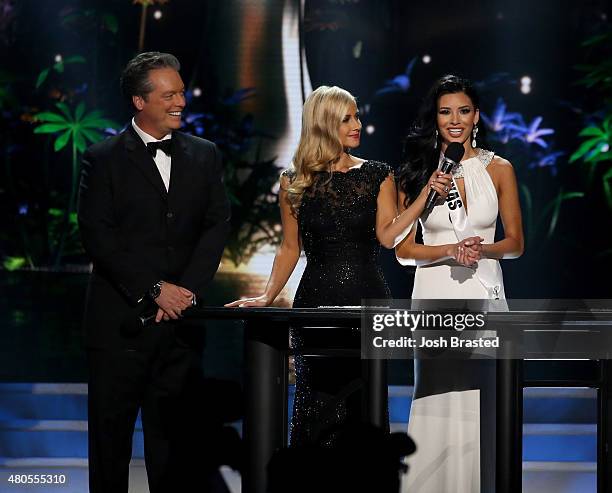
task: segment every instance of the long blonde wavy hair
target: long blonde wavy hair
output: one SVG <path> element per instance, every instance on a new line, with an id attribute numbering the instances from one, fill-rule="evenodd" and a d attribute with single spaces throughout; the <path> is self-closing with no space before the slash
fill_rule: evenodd
<path id="1" fill-rule="evenodd" d="M 322 171 L 331 171 L 332 165 L 339 161 L 344 150 L 339 137 L 339 131 L 340 125 L 351 105 L 356 104 L 356 100 L 348 91 L 336 86 L 320 86 L 308 96 L 303 106 L 302 125 L 300 140 L 292 162 L 292 178 L 286 190 L 294 213 L 298 208 L 305 190 L 313 184 L 315 173 Z"/>

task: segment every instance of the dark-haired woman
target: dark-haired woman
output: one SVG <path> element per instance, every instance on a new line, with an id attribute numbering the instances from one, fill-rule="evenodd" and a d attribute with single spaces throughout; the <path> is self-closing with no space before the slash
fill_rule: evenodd
<path id="1" fill-rule="evenodd" d="M 428 93 L 406 143 L 407 160 L 399 175 L 399 210 L 409 206 L 419 189 L 439 164 L 440 156 L 451 142 L 461 143 L 465 151 L 463 159 L 452 171 L 453 181 L 447 199 L 438 201 L 432 210 L 418 218 L 424 244 L 416 242 L 417 227 L 395 248 L 399 263 L 417 265 L 412 298 L 414 307 L 441 307 L 439 303 L 424 300 L 486 300 L 481 306 L 491 310 L 505 307 L 505 292 L 499 259 L 519 257 L 522 253 L 524 244 L 516 178 L 511 163 L 478 145 L 479 97 L 469 81 L 449 75 L 438 80 Z M 423 359 L 417 351 L 415 361 L 415 387 L 408 431 L 417 444 L 417 453 L 409 460 L 410 472 L 404 482 L 404 491 L 412 493 L 460 492 L 465 493 L 493 492 L 495 488 L 495 367 L 493 361 L 480 359 Z M 498 214 L 503 224 L 503 238 L 495 242 L 495 232 Z"/>

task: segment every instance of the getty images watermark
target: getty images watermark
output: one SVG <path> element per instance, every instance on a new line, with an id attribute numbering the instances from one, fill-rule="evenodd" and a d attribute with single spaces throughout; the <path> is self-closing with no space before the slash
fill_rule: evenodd
<path id="1" fill-rule="evenodd" d="M 476 348 L 484 347 L 499 348 L 499 338 L 486 338 L 481 336 L 476 338 L 464 337 L 450 333 L 438 334 L 431 332 L 437 330 L 462 332 L 466 329 L 484 329 L 486 322 L 486 313 L 449 313 L 413 312 L 405 310 L 396 310 L 390 313 L 373 313 L 371 330 L 380 334 L 372 337 L 372 345 L 376 348 Z M 423 335 L 415 334 L 416 329 L 427 330 Z M 411 335 L 397 335 L 408 330 Z"/>
<path id="2" fill-rule="evenodd" d="M 409 303 L 407 307 L 386 307 L 366 306 L 362 311 L 362 357 L 370 359 L 407 359 L 415 357 L 434 358 L 496 358 L 496 350 L 500 348 L 500 338 L 492 331 L 487 328 L 488 308 L 481 303 L 473 304 L 466 303 L 446 305 L 442 303 Z"/>
<path id="3" fill-rule="evenodd" d="M 361 352 L 363 358 L 372 359 L 439 359 L 470 358 L 521 359 L 612 359 L 612 300 L 555 300 L 551 299 L 523 300 L 397 300 L 362 300 L 361 319 Z"/>

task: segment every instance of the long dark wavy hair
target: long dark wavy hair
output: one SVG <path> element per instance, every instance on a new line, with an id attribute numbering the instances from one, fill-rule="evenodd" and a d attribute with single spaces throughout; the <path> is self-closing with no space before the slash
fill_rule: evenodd
<path id="1" fill-rule="evenodd" d="M 439 98 L 446 94 L 465 93 L 471 100 L 476 110 L 480 108 L 480 97 L 469 80 L 448 74 L 438 79 L 429 90 L 418 112 L 417 118 L 404 141 L 404 162 L 400 167 L 398 175 L 398 187 L 407 195 L 403 203 L 406 207 L 416 198 L 426 183 L 429 177 L 438 166 L 440 153 L 440 136 L 436 141 L 437 119 L 437 107 Z M 484 125 L 480 124 L 478 138 L 479 147 L 487 148 L 484 143 Z"/>

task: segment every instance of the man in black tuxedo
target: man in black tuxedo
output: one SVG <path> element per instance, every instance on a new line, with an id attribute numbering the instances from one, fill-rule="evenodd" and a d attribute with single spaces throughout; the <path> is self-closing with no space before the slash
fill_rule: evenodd
<path id="1" fill-rule="evenodd" d="M 121 77 L 121 90 L 135 108 L 135 116 L 125 132 L 90 147 L 83 156 L 79 200 L 78 219 L 84 246 L 94 263 L 86 301 L 85 325 L 89 372 L 89 468 L 91 493 L 119 493 L 128 491 L 128 475 L 134 426 L 140 408 L 142 416 L 147 474 L 151 492 L 173 491 L 179 479 L 174 443 L 185 443 L 174 439 L 182 417 L 175 400 L 184 390 L 187 374 L 197 364 L 201 349 L 197 330 L 180 326 L 181 313 L 206 296 L 205 289 L 217 270 L 229 228 L 229 204 L 224 188 L 220 153 L 214 143 L 178 132 L 185 103 L 184 88 L 177 59 L 169 54 L 150 52 L 140 54 L 129 62 Z M 155 314 L 155 323 L 142 327 L 138 317 L 147 313 Z"/>

